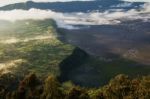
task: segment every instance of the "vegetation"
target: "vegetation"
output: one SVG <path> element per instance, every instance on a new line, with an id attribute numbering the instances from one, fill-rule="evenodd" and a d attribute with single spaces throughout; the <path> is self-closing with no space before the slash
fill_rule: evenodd
<path id="1" fill-rule="evenodd" d="M 85 88 L 73 85 L 69 87 L 69 85 L 67 88 L 67 84 L 61 84 L 55 77 L 51 75 L 47 77 L 44 81 L 38 78 L 35 74 L 32 73 L 24 77 L 24 79 L 20 81 L 20 82 L 15 89 L 8 89 L 11 88 L 7 86 L 6 83 L 8 83 L 6 79 L 4 85 L 1 84 L 0 87 L 0 99 L 149 99 L 150 97 L 150 76 L 137 77 L 133 79 L 132 79 L 125 75 L 121 74 L 112 79 L 108 84 L 102 87 L 98 88 Z"/>
<path id="2" fill-rule="evenodd" d="M 78 85 L 90 87 L 93 87 L 106 84 L 111 78 L 121 73 L 129 75 L 133 77 L 139 75 L 148 75 L 150 70 L 149 66 L 144 66 L 133 61 L 121 58 L 112 60 L 110 59 L 105 59 L 98 57 L 94 57 L 88 54 L 82 50 L 73 46 L 69 44 L 64 43 L 58 40 L 59 35 L 56 30 L 56 26 L 54 21 L 50 19 L 44 20 L 25 20 L 12 22 L 4 21 L 0 21 L 0 75 L 10 74 L 15 76 L 20 80 L 27 74 L 31 72 L 35 73 L 42 78 L 44 78 L 48 75 L 53 75 L 58 77 L 59 81 L 63 82 L 67 81 L 71 81 Z M 61 30 L 58 32 L 63 34 Z"/>
<path id="3" fill-rule="evenodd" d="M 71 54 L 74 48 L 74 47 L 68 44 L 65 44 L 58 40 L 55 28 L 55 22 L 49 19 L 45 20 L 41 20 L 41 21 L 34 20 L 30 20 L 18 21 L 14 22 L 0 21 L 0 32 L 0 75 L 5 74 L 10 72 L 18 76 L 25 76 L 23 75 L 30 73 L 28 72 L 33 72 L 37 73 L 37 75 L 41 76 L 45 76 L 49 74 L 58 75 L 60 74 L 59 68 L 59 64 L 67 57 Z"/>

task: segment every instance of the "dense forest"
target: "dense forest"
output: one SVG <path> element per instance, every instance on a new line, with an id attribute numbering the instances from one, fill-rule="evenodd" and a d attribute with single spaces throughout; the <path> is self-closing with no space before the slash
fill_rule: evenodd
<path id="1" fill-rule="evenodd" d="M 32 73 L 26 76 L 20 81 L 12 75 L 10 74 L 11 75 L 8 74 L 1 76 L 0 81 L 0 99 L 150 99 L 150 76 L 137 77 L 133 79 L 132 77 L 132 79 L 126 75 L 121 74 L 110 80 L 110 81 L 107 85 L 97 88 L 88 88 L 77 86 L 75 85 L 71 82 L 60 83 L 57 78 L 51 75 L 50 75 L 46 78 L 42 79 L 36 76 L 36 74 Z"/>

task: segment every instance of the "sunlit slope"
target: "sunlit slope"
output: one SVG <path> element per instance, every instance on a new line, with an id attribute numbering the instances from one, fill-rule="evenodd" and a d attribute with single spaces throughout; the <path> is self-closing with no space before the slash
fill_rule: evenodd
<path id="1" fill-rule="evenodd" d="M 57 36 L 55 28 L 55 23 L 51 20 L 43 20 L 39 21 L 31 20 L 26 20 L 24 21 L 18 21 L 14 22 L 0 21 L 0 74 L 9 73 L 9 72 L 20 75 L 20 74 L 23 75 L 29 72 L 34 72 L 40 75 L 45 75 L 50 74 L 59 75 L 59 67 L 58 67 L 61 61 L 71 54 L 74 47 L 63 43 L 59 41 L 56 37 Z"/>

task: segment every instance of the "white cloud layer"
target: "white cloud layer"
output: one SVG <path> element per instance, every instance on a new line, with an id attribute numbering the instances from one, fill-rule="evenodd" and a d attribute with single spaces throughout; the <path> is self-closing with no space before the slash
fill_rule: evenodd
<path id="1" fill-rule="evenodd" d="M 132 3 L 130 2 L 124 2 L 126 3 L 121 3 L 116 5 L 110 6 L 113 7 L 128 7 L 132 6 Z"/>
<path id="2" fill-rule="evenodd" d="M 21 20 L 30 19 L 41 20 L 50 18 L 55 20 L 57 23 L 58 27 L 70 29 L 74 29 L 75 28 L 74 25 L 96 25 L 113 24 L 117 24 L 121 22 L 122 21 L 127 20 L 131 20 L 140 19 L 144 21 L 149 21 L 150 19 L 150 3 L 147 3 L 143 5 L 140 10 L 134 9 L 133 9 L 126 11 L 121 10 L 117 10 L 113 12 L 112 11 L 98 12 L 93 12 L 83 13 L 79 12 L 73 13 L 66 13 L 56 12 L 49 10 L 32 9 L 28 10 L 18 10 L 4 11 L 0 11 L 0 20 L 5 20 L 12 21 Z"/>
<path id="3" fill-rule="evenodd" d="M 17 3 L 21 3 L 29 1 L 40 2 L 65 2 L 78 1 L 95 1 L 93 0 L 0 0 L 0 7 L 11 4 Z"/>

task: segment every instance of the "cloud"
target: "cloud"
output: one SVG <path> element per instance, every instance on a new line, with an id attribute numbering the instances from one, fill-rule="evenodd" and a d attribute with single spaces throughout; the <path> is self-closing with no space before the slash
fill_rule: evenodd
<path id="1" fill-rule="evenodd" d="M 128 2 L 124 2 L 126 3 L 122 3 L 115 5 L 110 6 L 113 7 L 128 7 L 132 6 L 132 5 L 131 1 L 130 3 Z"/>
<path id="2" fill-rule="evenodd" d="M 140 19 L 144 21 L 149 21 L 150 19 L 150 3 L 146 3 L 140 7 L 142 8 L 138 10 L 137 9 L 133 9 L 126 11 L 122 10 L 108 11 L 110 10 L 103 12 L 93 12 L 83 13 L 79 12 L 73 13 L 67 13 L 55 12 L 51 10 L 42 10 L 38 9 L 22 10 L 18 10 L 4 11 L 0 11 L 0 20 L 5 20 L 12 21 L 29 19 L 40 20 L 48 19 L 50 18 L 55 20 L 58 26 L 58 27 L 70 29 L 76 29 L 80 28 L 75 26 L 78 25 L 96 25 L 113 24 L 117 24 L 123 22 L 121 21 L 129 20 L 133 20 Z"/>
<path id="3" fill-rule="evenodd" d="M 12 60 L 5 63 L 0 63 L 0 75 L 3 74 L 9 73 L 13 70 L 12 69 L 16 68 L 21 64 L 26 62 L 27 61 L 22 59 L 18 59 L 16 60 Z"/>
<path id="4" fill-rule="evenodd" d="M 40 2 L 65 2 L 78 1 L 95 1 L 93 0 L 0 0 L 0 7 L 11 4 L 17 3 L 21 3 L 29 1 Z"/>

